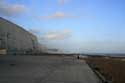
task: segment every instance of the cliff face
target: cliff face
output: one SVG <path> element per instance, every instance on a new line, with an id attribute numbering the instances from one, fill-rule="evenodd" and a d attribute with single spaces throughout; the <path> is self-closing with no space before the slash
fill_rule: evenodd
<path id="1" fill-rule="evenodd" d="M 12 52 L 10 53 L 19 52 L 24 52 L 33 51 L 37 50 L 38 46 L 38 44 L 36 36 L 35 36 L 19 26 L 13 23 L 2 18 L 0 18 L 0 49 L 5 49 L 9 52 L 7 53 Z"/>

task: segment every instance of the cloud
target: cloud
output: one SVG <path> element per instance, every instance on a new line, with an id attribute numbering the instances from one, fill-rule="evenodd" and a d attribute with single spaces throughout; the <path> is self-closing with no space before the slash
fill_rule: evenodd
<path id="1" fill-rule="evenodd" d="M 68 38 L 72 36 L 71 35 L 72 31 L 68 29 L 63 29 L 65 30 L 58 31 L 54 31 L 46 33 L 43 37 L 45 40 L 63 40 Z"/>
<path id="2" fill-rule="evenodd" d="M 71 0 L 57 0 L 60 5 L 64 5 L 64 4 L 69 2 Z"/>
<path id="3" fill-rule="evenodd" d="M 58 11 L 50 15 L 46 16 L 43 16 L 40 18 L 45 19 L 59 19 L 70 18 L 74 18 L 75 16 L 68 14 Z"/>
<path id="4" fill-rule="evenodd" d="M 25 13 L 27 9 L 24 5 L 18 4 L 9 4 L 7 3 L 2 0 L 1 2 L 0 0 L 0 14 L 7 16 L 10 16 L 24 13 L 24 11 Z"/>

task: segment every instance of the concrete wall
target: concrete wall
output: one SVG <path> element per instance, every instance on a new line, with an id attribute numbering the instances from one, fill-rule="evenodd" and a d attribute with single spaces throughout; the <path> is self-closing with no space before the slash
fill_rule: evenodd
<path id="1" fill-rule="evenodd" d="M 37 50 L 38 44 L 36 36 L 35 36 L 22 28 L 19 26 L 13 23 L 2 18 L 0 18 L 0 48 L 5 49 L 9 52 L 25 52 L 33 50 Z"/>

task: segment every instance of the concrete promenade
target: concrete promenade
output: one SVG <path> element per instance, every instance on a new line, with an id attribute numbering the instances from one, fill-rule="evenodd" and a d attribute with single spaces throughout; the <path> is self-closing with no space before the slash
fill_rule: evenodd
<path id="1" fill-rule="evenodd" d="M 77 60 L 77 59 L 73 57 L 63 56 L 0 56 L 0 83 L 99 83 L 99 79 L 97 77 L 92 71 L 89 67 L 85 62 L 84 60 Z"/>

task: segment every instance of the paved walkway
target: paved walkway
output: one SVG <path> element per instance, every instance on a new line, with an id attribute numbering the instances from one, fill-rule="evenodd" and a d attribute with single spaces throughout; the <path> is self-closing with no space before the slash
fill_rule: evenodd
<path id="1" fill-rule="evenodd" d="M 84 61 L 85 60 L 79 60 L 72 58 L 74 57 L 50 56 L 12 56 L 14 57 L 11 56 L 7 57 L 0 57 L 0 83 L 99 83 L 99 81 L 95 74 L 92 71 L 89 67 Z"/>

